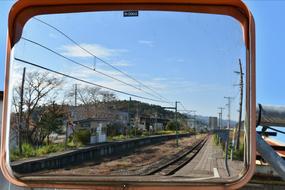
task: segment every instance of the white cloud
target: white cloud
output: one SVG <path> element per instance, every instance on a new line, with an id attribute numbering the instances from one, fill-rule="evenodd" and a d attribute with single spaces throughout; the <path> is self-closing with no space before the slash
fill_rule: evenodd
<path id="1" fill-rule="evenodd" d="M 125 49 L 113 49 L 107 48 L 99 44 L 81 44 L 79 45 L 93 54 L 101 58 L 106 58 L 118 55 L 119 54 L 127 52 L 127 50 Z M 91 57 L 93 56 L 89 54 L 83 50 L 79 47 L 75 45 L 63 45 L 61 49 L 63 55 L 73 57 Z"/>
<path id="2" fill-rule="evenodd" d="M 145 40 L 139 40 L 138 43 L 149 46 L 149 47 L 153 47 L 154 46 L 154 42 L 153 41 Z"/>

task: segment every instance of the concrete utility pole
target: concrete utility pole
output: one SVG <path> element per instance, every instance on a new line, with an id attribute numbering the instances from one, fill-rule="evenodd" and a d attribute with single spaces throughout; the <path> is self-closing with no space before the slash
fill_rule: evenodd
<path id="1" fill-rule="evenodd" d="M 221 112 L 218 112 L 219 117 L 218 115 L 219 120 L 218 118 L 219 126 L 218 124 L 220 130 L 221 128 Z"/>
<path id="2" fill-rule="evenodd" d="M 239 65 L 240 71 L 234 71 L 235 73 L 240 75 L 240 83 L 238 84 L 240 87 L 240 100 L 239 107 L 240 105 L 239 112 L 239 120 L 236 139 L 236 144 L 235 149 L 239 150 L 240 138 L 241 122 L 242 116 L 242 112 L 243 96 L 243 78 L 244 72 L 243 74 L 241 59 L 239 59 Z"/>
<path id="3" fill-rule="evenodd" d="M 179 146 L 178 141 L 178 129 L 177 116 L 177 107 L 178 101 L 175 101 L 175 118 L 176 132 L 176 146 L 178 147 Z"/>
<path id="4" fill-rule="evenodd" d="M 26 71 L 26 67 L 24 67 L 23 70 L 22 80 L 21 84 L 20 99 L 20 108 L 19 123 L 18 136 L 19 152 L 21 156 L 22 152 L 22 135 L 23 137 L 22 130 L 23 125 L 22 127 L 23 121 L 22 123 L 23 117 L 22 119 L 23 115 L 23 101 L 24 89 L 25 77 Z M 23 135 L 26 137 L 26 134 Z"/>
<path id="5" fill-rule="evenodd" d="M 66 129 L 65 134 L 65 139 L 64 146 L 64 150 L 68 149 L 67 148 L 68 140 L 68 132 L 69 128 L 68 130 L 69 126 L 69 123 L 68 118 L 65 124 Z"/>
<path id="6" fill-rule="evenodd" d="M 155 121 L 154 128 L 156 131 L 157 126 L 157 122 L 158 112 L 156 110 L 155 115 Z"/>
<path id="7" fill-rule="evenodd" d="M 137 101 L 136 110 L 135 126 L 135 137 L 137 132 L 137 131 L 139 124 L 140 119 L 139 116 L 139 101 Z"/>
<path id="8" fill-rule="evenodd" d="M 222 129 L 222 128 L 223 118 L 222 120 L 223 110 L 226 108 L 220 107 L 217 108 L 220 110 L 220 129 Z"/>
<path id="9" fill-rule="evenodd" d="M 175 107 L 162 107 L 165 109 L 171 109 L 175 110 L 175 123 L 176 127 L 175 125 L 176 131 L 176 146 L 178 147 L 179 146 L 178 139 L 178 129 L 177 114 L 177 106 L 179 102 L 180 101 L 175 101 Z"/>
<path id="10" fill-rule="evenodd" d="M 227 97 L 223 97 L 228 100 L 228 103 L 226 104 L 228 107 L 228 124 L 227 128 L 230 132 L 230 124 L 231 114 L 230 116 L 231 110 L 231 102 L 233 99 L 233 97 L 229 97 L 229 96 Z M 228 149 L 228 145 L 229 137 L 230 133 L 228 131 L 228 136 L 226 144 L 226 160 L 227 158 Z M 233 156 L 233 151 L 231 149 L 231 160 Z M 232 147 L 234 147 L 234 136 L 233 138 Z"/>
<path id="11" fill-rule="evenodd" d="M 74 84 L 74 96 L 75 100 L 74 101 L 74 105 L 77 106 L 77 84 Z"/>
<path id="12" fill-rule="evenodd" d="M 128 121 L 126 133 L 126 137 L 128 137 L 128 134 L 130 126 L 130 104 L 132 100 L 131 101 L 131 97 L 129 97 L 128 108 Z"/>
<path id="13" fill-rule="evenodd" d="M 226 104 L 228 107 L 228 124 L 227 128 L 230 129 L 230 125 L 231 113 L 231 101 L 235 98 L 231 97 L 228 97 L 230 96 L 226 97 L 226 95 L 224 98 L 228 100 L 228 103 Z"/>

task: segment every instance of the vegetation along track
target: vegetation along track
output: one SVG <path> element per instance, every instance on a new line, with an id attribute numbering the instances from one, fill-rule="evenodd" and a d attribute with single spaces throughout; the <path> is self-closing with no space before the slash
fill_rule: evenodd
<path id="1" fill-rule="evenodd" d="M 206 142 L 208 138 L 208 136 L 197 142 L 187 151 L 171 160 L 166 163 L 159 165 L 156 167 L 148 168 L 150 169 L 145 172 L 141 173 L 141 175 L 161 175 L 166 176 L 171 175 L 173 174 L 184 166 L 192 160 L 198 153 Z"/>

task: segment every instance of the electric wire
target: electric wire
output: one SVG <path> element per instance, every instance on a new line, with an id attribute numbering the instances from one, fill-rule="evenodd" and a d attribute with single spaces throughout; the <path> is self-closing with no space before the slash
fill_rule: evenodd
<path id="1" fill-rule="evenodd" d="M 115 92 L 126 95 L 138 98 L 152 101 L 156 102 L 165 103 L 169 103 L 169 102 L 161 100 L 154 99 L 142 96 L 139 95 L 126 92 L 112 88 L 108 87 L 92 82 L 82 79 L 72 76 L 69 75 L 52 69 L 48 68 L 45 67 L 28 61 L 18 58 L 15 57 L 14 59 L 17 61 L 30 65 L 37 67 L 42 69 L 56 74 L 61 75 L 65 77 L 73 79 L 87 84 L 102 88 Z"/>
<path id="2" fill-rule="evenodd" d="M 184 110 L 185 111 L 187 112 L 187 110 L 183 104 L 184 103 L 180 102 L 179 103 L 182 107 Z"/>
<path id="3" fill-rule="evenodd" d="M 190 110 L 186 109 L 186 108 L 182 102 L 180 101 L 179 103 L 182 107 L 184 109 L 178 111 L 183 111 L 188 113 L 189 114 L 192 112 L 197 112 L 194 110 Z"/>
<path id="4" fill-rule="evenodd" d="M 148 92 L 131 84 L 128 83 L 117 78 L 100 71 L 96 70 L 91 67 L 85 65 L 76 61 L 61 54 L 54 50 L 43 45 L 39 43 L 29 39 L 25 37 L 20 38 L 26 41 L 41 47 L 67 60 L 75 64 L 91 70 L 105 76 L 122 83 L 128 86 L 132 87 L 145 93 L 153 97 L 154 97 L 154 94 Z"/>
<path id="5" fill-rule="evenodd" d="M 61 30 L 54 26 L 40 19 L 34 17 L 33 19 L 55 30 L 68 39 L 77 46 L 84 51 L 90 55 L 101 61 L 103 63 L 114 69 L 119 72 L 131 79 L 139 84 L 143 86 L 154 93 L 161 98 L 166 100 L 168 101 L 170 101 L 158 93 L 153 89 L 149 87 L 140 81 L 131 76 L 125 72 L 116 67 L 115 66 L 100 58 L 90 51 L 82 46 L 76 41 L 74 40 L 66 34 Z"/>

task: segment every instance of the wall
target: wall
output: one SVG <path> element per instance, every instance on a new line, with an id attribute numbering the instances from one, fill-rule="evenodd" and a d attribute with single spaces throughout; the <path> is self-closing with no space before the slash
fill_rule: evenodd
<path id="1" fill-rule="evenodd" d="M 176 135 L 163 135 L 161 136 L 154 136 L 137 139 L 115 142 L 100 144 L 89 147 L 77 149 L 77 150 L 63 152 L 53 156 L 49 156 L 42 158 L 34 158 L 29 160 L 21 161 L 17 161 L 11 164 L 12 170 L 20 174 L 36 172 L 50 169 L 54 169 L 65 168 L 65 167 L 79 165 L 85 162 L 95 161 L 93 160 L 99 161 L 106 157 L 115 156 L 127 155 L 133 152 L 133 150 L 137 148 L 154 144 L 164 141 L 176 138 Z M 190 134 L 179 134 L 180 137 L 190 136 Z"/>

